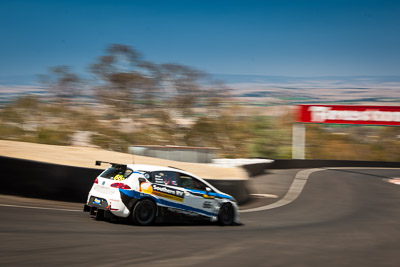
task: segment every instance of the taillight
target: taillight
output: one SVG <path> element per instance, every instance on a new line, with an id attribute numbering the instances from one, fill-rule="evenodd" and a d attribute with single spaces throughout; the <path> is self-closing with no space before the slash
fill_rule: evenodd
<path id="1" fill-rule="evenodd" d="M 130 186 L 127 185 L 123 183 L 115 183 L 111 184 L 111 187 L 123 189 L 131 189 Z"/>
<path id="2" fill-rule="evenodd" d="M 94 182 L 96 184 L 98 184 L 98 178 L 96 178 Z"/>

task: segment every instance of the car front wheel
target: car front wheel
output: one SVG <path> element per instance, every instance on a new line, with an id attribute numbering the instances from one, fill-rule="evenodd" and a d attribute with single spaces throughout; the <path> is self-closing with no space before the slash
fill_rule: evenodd
<path id="1" fill-rule="evenodd" d="M 144 226 L 150 225 L 154 222 L 156 215 L 156 204 L 152 201 L 148 199 L 144 199 L 144 200 L 139 201 L 135 206 L 131 215 L 132 220 L 134 224 Z"/>
<path id="2" fill-rule="evenodd" d="M 231 203 L 224 203 L 220 208 L 218 218 L 219 223 L 222 225 L 231 225 L 234 223 L 234 219 L 235 213 L 234 208 Z"/>

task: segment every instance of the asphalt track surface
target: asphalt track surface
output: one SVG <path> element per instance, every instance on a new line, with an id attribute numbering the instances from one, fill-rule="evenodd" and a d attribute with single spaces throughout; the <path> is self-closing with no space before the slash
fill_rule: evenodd
<path id="1" fill-rule="evenodd" d="M 141 227 L 94 220 L 82 212 L 73 210 L 80 209 L 81 205 L 10 197 L 4 196 L 0 197 L 0 266 L 52 266 L 56 265 L 103 266 L 132 265 L 155 266 L 400 266 L 400 186 L 386 182 L 387 178 L 400 177 L 400 169 L 341 169 L 339 170 L 319 170 L 309 174 L 298 197 L 287 204 L 275 208 L 252 212 L 241 213 L 242 226 L 223 227 L 211 224 L 191 224 L 187 225 L 174 223 L 147 227 Z M 277 194 L 278 198 L 258 198 L 241 208 L 245 210 L 269 205 L 284 200 L 299 170 L 277 171 L 254 178 L 252 188 L 258 194 Z M 29 208 L 27 207 L 42 207 L 46 209 Z"/>

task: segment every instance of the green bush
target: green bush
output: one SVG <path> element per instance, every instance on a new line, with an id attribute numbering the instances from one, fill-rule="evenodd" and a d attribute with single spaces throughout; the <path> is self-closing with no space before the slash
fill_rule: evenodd
<path id="1" fill-rule="evenodd" d="M 60 145 L 70 145 L 70 134 L 72 134 L 68 131 L 57 130 L 51 129 L 41 128 L 37 130 L 37 135 L 36 142 L 39 143 L 45 144 Z"/>

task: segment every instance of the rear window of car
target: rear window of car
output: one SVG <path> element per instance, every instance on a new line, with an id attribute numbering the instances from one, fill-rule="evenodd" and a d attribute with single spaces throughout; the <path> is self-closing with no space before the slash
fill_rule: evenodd
<path id="1" fill-rule="evenodd" d="M 132 174 L 133 170 L 125 168 L 117 167 L 110 167 L 101 174 L 101 177 L 104 178 L 111 179 L 115 179 L 118 177 L 121 179 L 125 179 L 129 177 Z"/>

